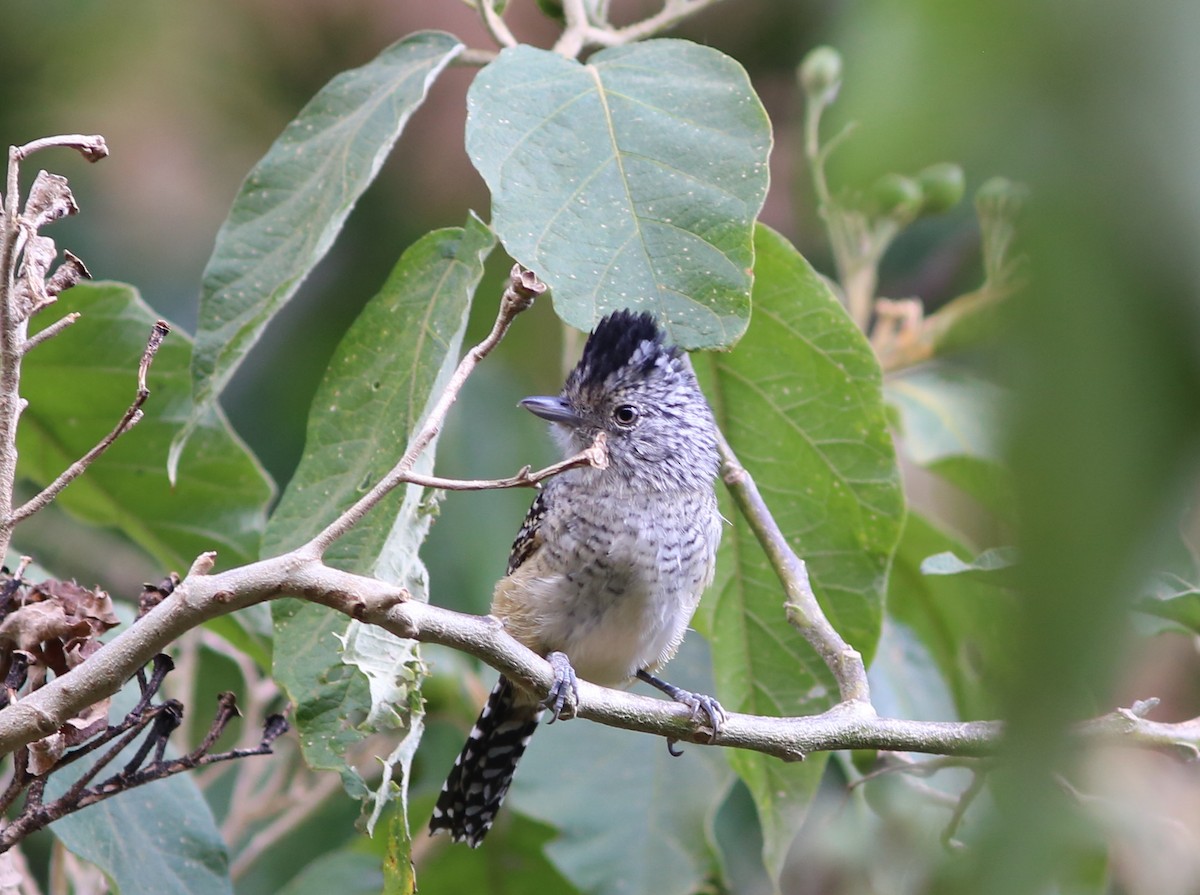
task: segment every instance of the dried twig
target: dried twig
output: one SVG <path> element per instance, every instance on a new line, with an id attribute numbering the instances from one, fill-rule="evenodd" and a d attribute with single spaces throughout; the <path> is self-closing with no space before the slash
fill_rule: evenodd
<path id="1" fill-rule="evenodd" d="M 22 354 L 27 354 L 38 345 L 59 334 L 79 319 L 82 315 L 77 312 L 71 312 L 27 339 L 22 346 Z"/>
<path id="2" fill-rule="evenodd" d="M 501 299 L 497 317 L 488 336 L 464 355 L 439 398 L 399 461 L 373 488 L 300 550 L 307 555 L 322 556 L 329 546 L 355 526 L 364 516 L 395 488 L 412 480 L 412 467 L 440 430 L 447 414 L 466 381 L 479 362 L 499 344 L 517 315 L 531 306 L 535 298 L 547 289 L 534 274 L 518 265 L 513 265 L 508 286 Z"/>
<path id="3" fill-rule="evenodd" d="M 111 432 L 77 461 L 73 463 L 43 490 L 12 512 L 9 517 L 9 526 L 13 526 L 44 508 L 73 481 L 77 478 L 122 435 L 140 421 L 143 415 L 141 409 L 150 394 L 146 381 L 147 371 L 170 328 L 164 321 L 158 320 L 153 328 L 138 368 L 138 389 L 135 399 Z"/>
<path id="4" fill-rule="evenodd" d="M 288 728 L 278 715 L 268 719 L 256 746 L 217 753 L 209 752 L 231 719 L 238 714 L 233 694 L 224 692 L 218 699 L 218 712 L 199 746 L 183 756 L 171 759 L 165 757 L 167 737 L 182 721 L 183 706 L 174 699 L 151 705 L 147 701 L 161 683 L 160 670 L 170 667 L 168 663 L 158 663 L 140 702 L 120 724 L 109 728 L 99 737 L 66 754 L 49 772 L 35 778 L 25 777 L 26 800 L 23 809 L 0 830 L 0 852 L 4 852 L 32 833 L 71 813 L 136 787 L 214 763 L 270 753 L 275 739 Z M 47 776 L 95 751 L 100 744 L 109 746 L 60 797 L 49 803 L 42 801 Z M 138 749 L 119 771 L 94 785 L 93 781 L 144 732 L 147 736 Z M 15 774 L 10 790 L 17 784 Z"/>
<path id="5" fill-rule="evenodd" d="M 531 471 L 527 465 L 514 476 L 502 479 L 480 480 L 470 480 L 448 479 L 411 473 L 406 474 L 404 480 L 408 483 L 419 485 L 423 487 L 455 491 L 495 490 L 523 487 L 535 487 L 545 480 L 568 470 L 588 466 L 603 470 L 607 465 L 606 435 L 599 431 L 593 444 L 584 450 L 570 457 L 539 470 Z"/>
<path id="6" fill-rule="evenodd" d="M 73 210 L 75 206 L 63 181 L 54 208 L 29 220 L 21 213 L 20 163 L 34 153 L 50 147 L 64 147 L 74 149 L 93 162 L 105 157 L 108 151 L 104 139 L 97 135 L 72 134 L 47 137 L 9 148 L 3 212 L 0 222 L 0 556 L 7 553 L 15 522 L 12 512 L 13 491 L 16 480 L 17 456 L 16 443 L 17 425 L 25 404 L 19 395 L 21 357 L 29 345 L 26 338 L 29 312 L 36 308 L 19 308 L 17 265 L 18 257 L 31 238 L 37 240 L 36 227 Z M 53 287 L 55 291 L 86 275 L 86 267 L 69 255 L 70 276 Z M 34 185 L 47 184 L 48 178 L 40 178 Z M 39 277 L 44 272 L 39 265 Z"/>

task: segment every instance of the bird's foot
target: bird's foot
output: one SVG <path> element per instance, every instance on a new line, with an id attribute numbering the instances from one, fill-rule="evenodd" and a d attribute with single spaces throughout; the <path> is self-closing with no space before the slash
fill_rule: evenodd
<path id="1" fill-rule="evenodd" d="M 672 699 L 690 708 L 692 721 L 698 726 L 708 727 L 713 737 L 717 736 L 727 718 L 725 710 L 714 697 L 689 691 L 671 684 L 658 678 L 643 669 L 637 672 L 638 678 L 664 692 Z M 678 754 L 673 747 L 674 743 L 669 741 L 668 748 L 672 755 Z"/>
<path id="2" fill-rule="evenodd" d="M 541 704 L 551 712 L 550 724 L 560 718 L 567 719 L 573 718 L 579 700 L 578 685 L 576 674 L 566 654 L 555 650 L 546 657 L 554 671 L 555 679 L 547 697 Z"/>

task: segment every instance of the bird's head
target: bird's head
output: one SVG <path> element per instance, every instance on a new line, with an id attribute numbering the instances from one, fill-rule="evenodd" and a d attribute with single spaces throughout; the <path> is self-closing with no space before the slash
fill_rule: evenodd
<path id="1" fill-rule="evenodd" d="M 710 486 L 719 464 L 716 427 L 711 412 L 681 348 L 666 344 L 664 335 L 650 315 L 621 310 L 602 318 L 588 339 L 579 362 L 568 377 L 560 395 L 529 397 L 520 403 L 527 409 L 554 424 L 554 431 L 568 456 L 591 446 L 598 432 L 605 432 L 610 465 L 604 474 L 625 482 L 634 490 L 689 490 Z"/>

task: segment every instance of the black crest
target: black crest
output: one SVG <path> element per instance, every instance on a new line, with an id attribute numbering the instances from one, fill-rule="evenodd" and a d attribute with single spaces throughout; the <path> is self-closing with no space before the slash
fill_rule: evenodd
<path id="1" fill-rule="evenodd" d="M 608 315 L 601 320 L 588 338 L 581 358 L 570 378 L 572 385 L 583 388 L 601 385 L 618 371 L 648 374 L 662 355 L 674 358 L 681 352 L 677 347 L 664 345 L 665 335 L 648 312 L 635 313 L 627 310 L 619 310 Z"/>

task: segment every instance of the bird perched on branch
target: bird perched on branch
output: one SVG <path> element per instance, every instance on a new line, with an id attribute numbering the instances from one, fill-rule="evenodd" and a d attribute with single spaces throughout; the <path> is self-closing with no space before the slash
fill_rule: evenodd
<path id="1" fill-rule="evenodd" d="M 501 675 L 447 779 L 433 813 L 430 832 L 447 831 L 454 840 L 478 846 L 490 828 L 528 742 L 545 711 L 555 720 L 576 702 L 576 675 L 597 684 L 616 687 L 636 676 L 692 708 L 694 720 L 718 732 L 725 714 L 714 698 L 680 689 L 652 675 L 675 654 L 704 589 L 711 583 L 721 526 L 713 486 L 719 463 L 717 432 L 713 417 L 682 349 L 668 345 L 651 315 L 618 311 L 599 321 L 559 396 L 528 397 L 520 405 L 549 422 L 567 457 L 580 452 L 605 433 L 608 466 L 574 468 L 550 480 L 533 503 L 511 549 L 506 576 L 496 584 L 491 610 L 514 638 L 550 660 L 556 679 L 548 697 L 542 701 Z"/>

